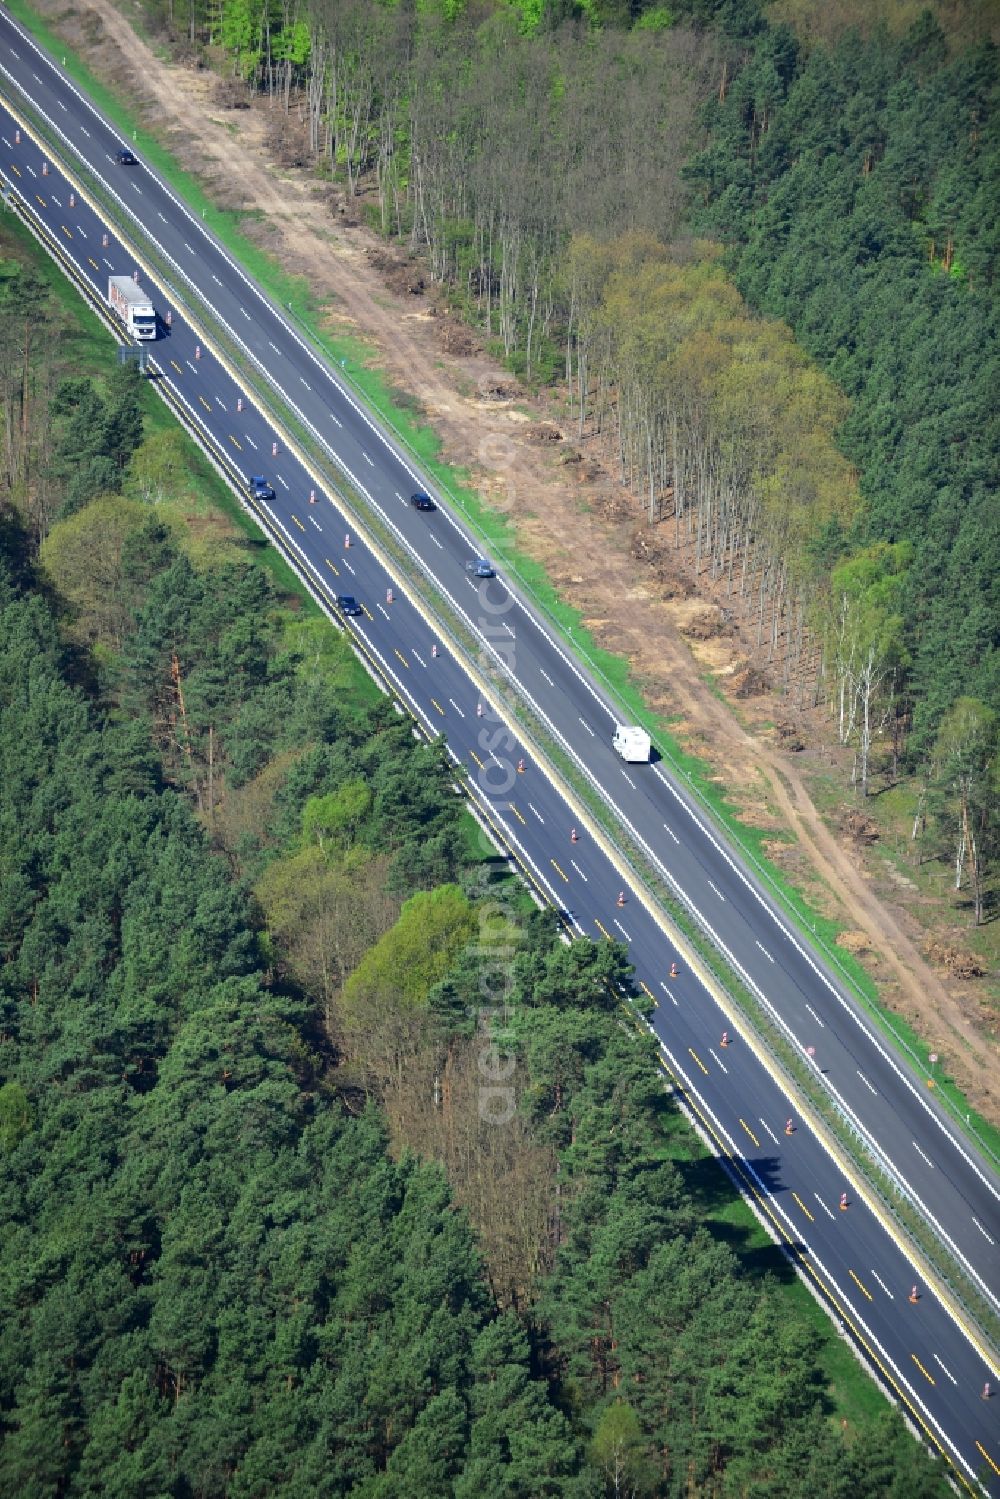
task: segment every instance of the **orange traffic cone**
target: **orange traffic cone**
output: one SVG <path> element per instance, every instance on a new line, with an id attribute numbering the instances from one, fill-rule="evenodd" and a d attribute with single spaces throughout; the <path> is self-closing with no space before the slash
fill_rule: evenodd
<path id="1" fill-rule="evenodd" d="M 794 1132 L 794 1124 L 792 1119 L 787 1119 L 784 1133 L 788 1136 L 791 1136 Z"/>
<path id="2" fill-rule="evenodd" d="M 617 900 L 617 905 L 619 908 L 624 907 L 626 902 L 625 895 L 624 891 L 620 891 Z"/>
<path id="3" fill-rule="evenodd" d="M 577 831 L 574 826 L 571 830 L 570 839 L 571 837 L 571 843 L 576 844 L 579 840 L 579 836 Z"/>
<path id="4" fill-rule="evenodd" d="M 920 1299 L 917 1286 L 913 1284 L 908 1299 L 911 1304 L 917 1304 Z"/>
<path id="5" fill-rule="evenodd" d="M 727 1030 L 724 1030 L 721 1037 L 720 1045 L 723 1047 L 729 1047 L 730 1041 Z"/>
<path id="6" fill-rule="evenodd" d="M 981 1397 L 984 1400 L 989 1400 L 992 1393 L 990 1383 L 986 1382 L 984 1385 Z"/>
<path id="7" fill-rule="evenodd" d="M 517 769 L 518 774 L 524 774 L 526 770 L 525 760 L 522 758 L 518 760 Z"/>
<path id="8" fill-rule="evenodd" d="M 669 975 L 670 978 L 675 979 L 679 976 L 678 970 L 676 962 L 672 962 L 670 966 Z"/>
<path id="9" fill-rule="evenodd" d="M 848 1200 L 847 1193 L 845 1192 L 841 1194 L 839 1205 L 840 1211 L 847 1211 L 848 1207 Z"/>

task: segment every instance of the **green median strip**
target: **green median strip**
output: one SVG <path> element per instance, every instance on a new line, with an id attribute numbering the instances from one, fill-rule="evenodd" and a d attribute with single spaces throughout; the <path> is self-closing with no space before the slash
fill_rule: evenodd
<path id="1" fill-rule="evenodd" d="M 555 777 L 582 804 L 617 850 L 630 878 L 688 939 L 735 1011 L 742 1014 L 768 1053 L 771 1067 L 793 1095 L 806 1100 L 813 1114 L 846 1155 L 916 1257 L 927 1264 L 995 1352 L 1000 1344 L 1000 1320 L 963 1268 L 900 1191 L 851 1122 L 839 1112 L 815 1070 L 789 1042 L 784 1032 L 711 944 L 645 852 L 622 825 L 611 803 L 585 774 L 540 719 L 535 708 L 502 670 L 490 666 L 483 644 L 356 489 L 352 487 L 280 393 L 251 362 L 239 344 L 195 291 L 175 279 L 177 273 L 142 228 L 126 220 L 99 180 L 75 162 L 70 169 L 108 218 L 134 246 L 209 343 L 215 343 L 254 401 L 275 415 L 343 506 L 353 526 L 373 539 L 454 652 L 481 676 L 489 676 L 491 695 L 551 767 Z M 21 104 L 20 111 L 58 159 L 63 155 L 56 137 L 33 111 Z M 272 537 L 301 575 L 302 565 L 278 534 Z M 233 475 L 233 466 L 217 453 L 219 462 Z M 638 722 L 650 715 L 631 714 Z"/>
<path id="2" fill-rule="evenodd" d="M 928 1048 L 900 1017 L 882 1005 L 876 986 L 859 961 L 835 945 L 840 926 L 817 913 L 766 859 L 758 832 L 739 823 L 704 765 L 675 744 L 665 721 L 650 712 L 631 677 L 628 663 L 599 648 L 583 625 L 579 613 L 561 599 L 541 566 L 516 550 L 508 523 L 485 507 L 459 471 L 438 461 L 440 442 L 433 430 L 410 419 L 377 370 L 367 367 L 368 349 L 356 340 L 326 336 L 308 321 L 319 311 L 307 279 L 289 275 L 239 229 L 245 214 L 217 209 L 196 178 L 182 169 L 154 135 L 142 128 L 122 101 L 101 83 L 24 0 L 7 0 L 8 9 L 55 56 L 118 128 L 175 189 L 270 294 L 298 320 L 305 336 L 340 368 L 340 372 L 435 482 L 483 541 L 484 550 L 498 553 L 522 590 L 577 655 L 582 656 L 621 712 L 622 721 L 641 723 L 650 730 L 672 771 L 718 822 L 744 858 L 809 941 L 813 943 L 896 1048 L 906 1055 L 924 1078 L 933 1078 Z M 934 1078 L 936 1096 L 962 1131 L 1000 1167 L 1000 1131 L 975 1112 L 950 1078 L 939 1075 Z"/>

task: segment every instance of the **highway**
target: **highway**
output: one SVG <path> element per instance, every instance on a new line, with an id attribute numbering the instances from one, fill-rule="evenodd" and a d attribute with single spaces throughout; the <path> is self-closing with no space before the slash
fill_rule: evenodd
<path id="1" fill-rule="evenodd" d="M 626 941 L 640 987 L 656 1005 L 650 1018 L 666 1068 L 701 1128 L 768 1225 L 895 1395 L 969 1488 L 981 1474 L 985 1491 L 1000 1494 L 1000 1400 L 981 1397 L 999 1373 L 927 1286 L 908 1299 L 918 1273 L 837 1155 L 804 1125 L 784 1133 L 795 1108 L 752 1041 L 681 960 L 662 922 L 622 873 L 621 861 L 502 719 L 488 691 L 491 671 L 512 677 L 536 713 L 776 1018 L 796 1048 L 815 1047 L 815 1065 L 877 1155 L 995 1302 L 1000 1238 L 1000 1182 L 942 1115 L 925 1083 L 888 1050 L 862 1012 L 800 939 L 663 764 L 625 766 L 609 746 L 616 713 L 604 694 L 505 577 L 477 581 L 466 569 L 479 547 L 446 504 L 421 514 L 408 501 L 423 479 L 347 388 L 158 177 L 144 165 L 117 167 L 113 158 L 120 139 L 62 72 L 6 14 L 0 13 L 0 90 L 16 111 L 18 86 L 64 139 L 66 161 L 76 153 L 155 240 L 182 280 L 201 295 L 337 462 L 417 568 L 435 581 L 481 646 L 478 671 L 458 659 L 379 554 L 350 523 L 198 327 L 191 326 L 72 182 L 9 110 L 0 110 L 0 170 L 56 253 L 103 297 L 109 275 L 139 272 L 159 311 L 173 316 L 152 349 L 165 393 L 231 470 L 266 474 L 277 495 L 259 514 L 321 601 L 350 591 L 365 611 L 348 622 L 364 658 L 427 732 L 443 734 L 483 816 L 538 890 L 580 934 Z"/>

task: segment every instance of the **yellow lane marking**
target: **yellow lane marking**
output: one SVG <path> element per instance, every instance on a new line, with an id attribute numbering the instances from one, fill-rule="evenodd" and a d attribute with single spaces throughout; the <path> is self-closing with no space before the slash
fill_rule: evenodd
<path id="1" fill-rule="evenodd" d="M 242 446 L 236 437 L 232 434 L 228 434 L 230 440 L 238 450 L 242 451 Z"/>
<path id="2" fill-rule="evenodd" d="M 562 869 L 555 859 L 550 859 L 550 862 L 566 883 L 569 883 L 569 878 Z"/>
<path id="3" fill-rule="evenodd" d="M 72 231 L 66 226 L 62 223 L 60 227 L 69 240 L 73 238 Z"/>
<path id="4" fill-rule="evenodd" d="M 603 924 L 599 919 L 595 918 L 595 923 L 598 928 L 606 939 L 610 941 L 614 940 Z"/>
<path id="5" fill-rule="evenodd" d="M 855 1337 L 868 1356 L 935 1449 L 941 1453 L 955 1477 L 970 1494 L 974 1492 L 961 1470 L 956 1468 L 936 1434 L 912 1404 L 905 1390 L 899 1386 L 859 1328 L 854 1328 Z M 938 1282 L 936 1286 L 937 1294 L 989 1367 L 995 1369 L 995 1362 L 943 1286 Z M 845 1173 L 854 1176 L 826 1129 L 799 1101 L 799 1116 L 814 1132 Z M 584 826 L 616 867 L 620 867 L 617 852 L 607 836 L 577 806 L 575 810 L 578 823 Z M 677 935 L 669 926 L 662 911 L 641 890 L 636 894 L 655 922 L 680 951 Z M 773 1223 L 775 1232 L 783 1241 L 788 1239 L 783 1223 L 761 1197 L 752 1178 L 745 1177 L 745 1190 L 758 1201 Z M 804 1271 L 816 1280 L 827 1300 L 834 1306 L 842 1320 L 850 1320 L 849 1309 L 841 1307 L 832 1288 L 821 1282 L 808 1259 L 800 1259 Z M 883 1228 L 903 1251 L 907 1252 L 891 1222 L 882 1215 L 873 1201 L 855 1184 L 855 1192 L 877 1216 Z M 285 449 L 295 454 L 318 486 L 324 482 L 289 433 L 283 433 Z M 536 752 L 535 762 L 562 796 L 568 795 L 562 779 L 542 754 Z M 744 1038 L 763 1067 L 774 1077 L 774 1073 L 752 1033 Z M 366 544 L 384 568 L 388 569 L 390 563 L 373 537 L 365 535 Z M 377 677 L 383 680 L 378 660 L 368 653 L 362 637 L 355 637 Z M 479 681 L 474 662 L 467 662 L 464 669 L 483 693 L 489 690 L 485 681 Z M 129 246 L 135 264 L 152 278 L 153 273 L 134 246 Z M 26 120 L 8 102 L 7 107 L 24 132 L 34 138 Z M 533 871 L 518 859 L 527 879 L 545 895 Z M 216 357 L 234 380 L 239 383 L 237 373 L 223 356 L 216 352 Z M 96 207 L 84 190 L 76 186 L 77 195 L 97 212 Z M 413 603 L 432 629 L 433 623 L 417 599 Z M 697 967 L 693 954 L 684 953 L 685 961 L 693 968 Z M 927 1284 L 935 1283 L 938 1279 L 925 1269 L 924 1278 Z M 727 1157 L 729 1152 L 724 1140 L 716 1139 L 720 1150 Z M 713 1138 L 717 1138 L 710 1121 L 702 1120 L 704 1125 Z M 191 325 L 196 334 L 203 332 L 194 320 Z M 444 717 L 444 710 L 435 702 L 436 710 Z M 695 1101 L 689 1098 L 687 1106 L 695 1108 Z M 386 690 L 392 692 L 391 684 L 386 682 Z"/>
<path id="6" fill-rule="evenodd" d="M 369 620 L 373 622 L 373 616 L 368 608 L 366 604 L 362 604 L 362 609 L 364 613 Z"/>
<path id="7" fill-rule="evenodd" d="M 708 1075 L 708 1070 L 692 1047 L 688 1048 L 690 1054 L 705 1075 Z"/>
<path id="8" fill-rule="evenodd" d="M 171 357 L 170 363 L 178 374 L 183 375 L 184 372 L 182 366 L 175 360 Z"/>
<path id="9" fill-rule="evenodd" d="M 873 1301 L 872 1295 L 860 1280 L 853 1270 L 849 1268 L 849 1273 L 851 1277 L 862 1292 L 869 1301 Z"/>
<path id="10" fill-rule="evenodd" d="M 435 708 L 441 716 L 445 716 L 445 710 L 441 706 L 435 698 L 431 698 L 431 702 Z"/>
<path id="11" fill-rule="evenodd" d="M 483 762 L 478 755 L 475 750 L 470 750 L 470 755 L 478 766 L 482 769 L 484 768 Z"/>
<path id="12" fill-rule="evenodd" d="M 526 825 L 525 819 L 513 803 L 509 803 L 509 809 L 518 819 L 522 825 Z"/>
<path id="13" fill-rule="evenodd" d="M 19 168 L 11 162 L 11 168 L 20 178 L 22 174 Z"/>
<path id="14" fill-rule="evenodd" d="M 760 1144 L 759 1140 L 741 1116 L 739 1122 L 753 1142 L 756 1147 L 760 1148 Z"/>
<path id="15" fill-rule="evenodd" d="M 45 201 L 40 195 L 36 193 L 36 199 L 43 208 L 48 207 Z"/>
<path id="16" fill-rule="evenodd" d="M 792 1191 L 791 1195 L 795 1201 L 810 1221 L 815 1221 L 814 1216 L 796 1192 Z"/>
<path id="17" fill-rule="evenodd" d="M 981 1454 L 995 1473 L 1000 1474 L 1000 1469 L 986 1450 L 977 1439 L 976 1445 Z"/>
<path id="18" fill-rule="evenodd" d="M 291 518 L 295 524 L 299 527 L 300 530 L 304 532 L 305 528 L 303 523 L 299 519 L 296 515 L 292 514 Z"/>
<path id="19" fill-rule="evenodd" d="M 697 1095 L 687 1092 L 684 1097 L 684 1107 L 697 1117 L 706 1134 L 713 1140 L 721 1157 L 729 1162 L 742 1181 L 747 1195 L 755 1201 L 762 1214 L 772 1223 L 776 1240 L 786 1246 L 802 1272 L 812 1280 L 820 1294 L 851 1332 L 856 1342 L 922 1431 L 929 1442 L 945 1460 L 952 1476 L 970 1496 L 979 1494 L 953 1461 L 937 1434 L 928 1424 L 906 1388 L 900 1385 L 875 1348 L 870 1344 L 864 1331 L 855 1321 L 852 1309 L 841 1302 L 834 1286 L 816 1269 L 808 1255 L 776 1212 L 770 1198 L 760 1189 L 738 1153 L 733 1152 L 727 1142 L 718 1132 L 712 1119 L 701 1107 Z M 667 1062 L 662 1063 L 664 1071 L 679 1088 L 683 1085 Z"/>
<path id="20" fill-rule="evenodd" d="M 99 271 L 100 269 L 98 264 L 92 257 L 88 257 L 88 261 L 95 270 Z"/>
<path id="21" fill-rule="evenodd" d="M 395 650 L 395 654 L 404 666 L 408 668 L 408 662 L 402 652 L 397 647 Z"/>
<path id="22" fill-rule="evenodd" d="M 207 411 L 212 412 L 213 409 L 211 405 L 203 396 L 199 394 L 198 399 Z"/>
<path id="23" fill-rule="evenodd" d="M 640 986 L 646 994 L 655 1004 L 656 1000 L 652 992 L 644 981 L 640 980 Z"/>
<path id="24" fill-rule="evenodd" d="M 339 577 L 339 570 L 333 562 L 327 557 L 325 560 L 327 564 L 331 569 L 335 575 Z"/>
<path id="25" fill-rule="evenodd" d="M 935 1379 L 922 1364 L 915 1354 L 911 1353 L 911 1357 L 916 1366 L 932 1385 L 936 1384 Z"/>

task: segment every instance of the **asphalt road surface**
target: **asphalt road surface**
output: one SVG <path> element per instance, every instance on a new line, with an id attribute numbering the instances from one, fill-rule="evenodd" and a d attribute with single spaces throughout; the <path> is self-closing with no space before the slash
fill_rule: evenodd
<path id="1" fill-rule="evenodd" d="M 36 220 L 43 238 L 103 298 L 109 275 L 136 272 L 165 323 L 150 350 L 164 386 L 209 446 L 245 474 L 264 474 L 276 497 L 255 509 L 317 595 L 334 608 L 337 594 L 354 594 L 364 613 L 343 623 L 384 682 L 429 734 L 442 733 L 481 813 L 536 887 L 579 934 L 627 942 L 665 1065 L 700 1127 L 767 1225 L 929 1441 L 943 1451 L 962 1482 L 1000 1495 L 1000 1398 L 982 1398 L 1000 1379 L 978 1343 L 920 1279 L 894 1235 L 841 1162 L 807 1127 L 794 1127 L 794 1106 L 739 1022 L 685 969 L 657 915 L 623 877 L 619 860 L 539 766 L 489 697 L 489 672 L 511 676 L 547 726 L 784 1029 L 791 1045 L 815 1049 L 814 1066 L 859 1134 L 995 1304 L 1000 1264 L 1000 1181 L 940 1111 L 925 1082 L 898 1059 L 783 916 L 663 763 L 626 765 L 610 747 L 616 713 L 598 685 L 567 654 L 544 619 L 501 576 L 480 581 L 467 571 L 479 545 L 444 502 L 422 513 L 409 500 L 425 481 L 347 388 L 160 179 L 144 165 L 116 166 L 120 138 L 61 71 L 6 14 L 0 13 L 0 92 L 16 112 L 20 87 L 64 139 L 63 159 L 80 156 L 176 266 L 175 280 L 197 291 L 297 412 L 480 642 L 480 671 L 471 674 L 363 539 L 314 479 L 198 328 L 192 326 L 10 109 L 0 109 L 0 174 Z"/>

